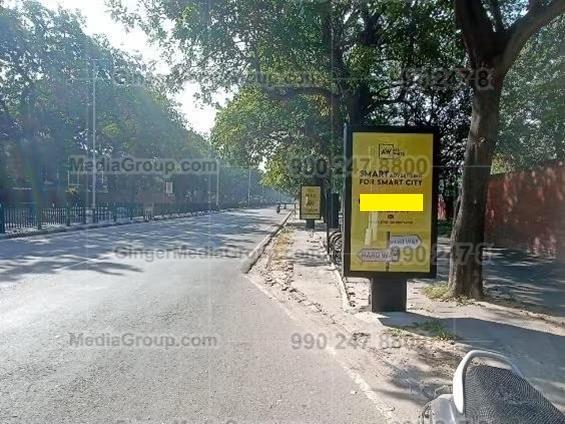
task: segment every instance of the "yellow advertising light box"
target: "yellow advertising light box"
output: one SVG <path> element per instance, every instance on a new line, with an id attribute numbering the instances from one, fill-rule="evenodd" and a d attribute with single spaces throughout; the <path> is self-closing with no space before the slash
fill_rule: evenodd
<path id="1" fill-rule="evenodd" d="M 322 199 L 321 186 L 313 185 L 305 185 L 301 187 L 300 204 L 300 218 L 305 220 L 310 219 L 320 219 L 321 215 L 321 203 Z"/>
<path id="2" fill-rule="evenodd" d="M 350 256 L 349 261 L 351 271 L 372 272 L 420 272 L 425 273 L 430 271 L 430 254 L 432 247 L 432 218 L 434 133 L 352 132 L 352 147 Z"/>

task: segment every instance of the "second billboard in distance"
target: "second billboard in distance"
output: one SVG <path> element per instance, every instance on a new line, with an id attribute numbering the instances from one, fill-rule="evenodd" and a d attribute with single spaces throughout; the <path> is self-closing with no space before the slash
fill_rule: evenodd
<path id="1" fill-rule="evenodd" d="M 301 185 L 300 200 L 300 219 L 307 220 L 316 220 L 321 218 L 322 195 L 321 186 L 317 185 Z"/>

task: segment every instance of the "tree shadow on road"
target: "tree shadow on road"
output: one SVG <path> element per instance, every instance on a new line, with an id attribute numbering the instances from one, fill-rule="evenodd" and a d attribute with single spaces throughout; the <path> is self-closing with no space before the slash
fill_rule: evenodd
<path id="1" fill-rule="evenodd" d="M 465 317 L 457 318 L 435 318 L 414 313 L 394 314 L 380 320 L 386 327 L 399 328 L 408 333 L 407 337 L 420 337 L 422 333 L 419 325 L 409 324 L 430 321 L 436 321 L 455 336 L 462 353 L 469 350 L 478 349 L 497 351 L 509 357 L 523 372 L 529 382 L 561 410 L 565 411 L 565 369 L 562 365 L 563 352 L 565 352 L 565 337 L 561 331 L 539 331 L 527 327 L 527 322 L 520 326 L 483 319 Z M 437 387 L 437 381 L 445 381 L 444 365 L 454 370 L 461 356 L 456 353 L 458 349 L 452 349 L 449 343 L 441 342 L 431 335 L 423 346 L 411 344 L 405 366 L 395 371 L 397 374 L 393 380 L 406 381 L 407 376 L 417 382 L 416 386 L 425 387 L 429 396 L 431 388 Z M 408 393 L 408 399 L 415 395 Z M 400 383 L 399 388 L 405 389 Z"/>
<path id="2" fill-rule="evenodd" d="M 175 252 L 193 252 L 188 257 L 203 257 L 217 254 L 218 248 L 232 252 L 225 257 L 238 257 L 246 254 L 254 248 L 258 237 L 262 237 L 269 233 L 269 225 L 279 221 L 282 217 L 267 215 L 259 211 L 247 210 L 169 220 L 110 227 L 52 235 L 13 239 L 0 241 L 0 283 L 16 283 L 27 277 L 52 275 L 63 269 L 76 270 L 88 270 L 103 274 L 116 275 L 123 275 L 129 272 L 143 272 L 135 261 L 128 263 L 128 259 L 140 259 L 148 261 L 163 259 L 186 259 L 188 255 L 176 254 Z"/>
<path id="3" fill-rule="evenodd" d="M 556 314 L 565 318 L 565 264 L 556 259 L 534 256 L 524 252 L 503 248 L 490 248 L 485 250 L 483 261 L 483 273 L 485 290 L 487 297 L 484 301 L 511 307 L 517 307 L 538 313 Z M 439 280 L 445 282 L 448 278 L 449 262 L 448 258 L 449 246 L 449 240 L 443 238 L 438 245 L 439 256 L 437 266 L 437 281 L 428 280 L 431 285 Z"/>

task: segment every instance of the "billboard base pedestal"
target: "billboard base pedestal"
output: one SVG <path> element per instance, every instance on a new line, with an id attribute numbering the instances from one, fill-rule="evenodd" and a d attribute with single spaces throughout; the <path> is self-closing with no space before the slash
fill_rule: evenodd
<path id="1" fill-rule="evenodd" d="M 308 219 L 307 218 L 305 227 L 308 231 L 308 229 L 315 229 L 315 220 Z"/>
<path id="2" fill-rule="evenodd" d="M 396 278 L 392 276 L 390 277 L 383 277 L 371 278 L 371 308 L 372 312 L 405 312 L 407 303 L 407 280 L 402 278 Z"/>

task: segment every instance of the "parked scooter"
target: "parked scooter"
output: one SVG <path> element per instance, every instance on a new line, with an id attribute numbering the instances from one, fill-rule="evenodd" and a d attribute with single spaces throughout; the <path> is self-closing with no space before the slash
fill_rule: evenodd
<path id="1" fill-rule="evenodd" d="M 442 395 L 428 403 L 421 414 L 420 424 L 557 424 L 565 424 L 565 416 L 554 406 L 524 378 L 520 370 L 506 356 L 493 352 L 475 350 L 468 353 L 462 360 L 454 373 L 452 394 Z M 478 364 L 471 364 L 476 359 L 486 359 L 504 364 L 506 368 L 488 365 L 483 360 Z"/>

